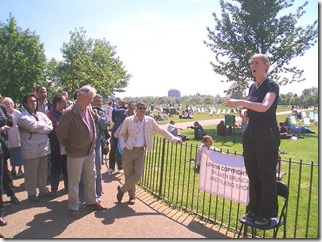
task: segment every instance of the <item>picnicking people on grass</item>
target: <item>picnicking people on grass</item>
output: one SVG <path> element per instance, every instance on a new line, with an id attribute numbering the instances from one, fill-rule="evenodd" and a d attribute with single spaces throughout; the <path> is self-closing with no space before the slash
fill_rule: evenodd
<path id="1" fill-rule="evenodd" d="M 268 71 L 270 66 L 270 62 L 268 58 L 265 54 L 254 54 L 250 59 L 250 67 L 252 74 L 256 81 L 250 86 L 247 100 L 235 99 L 227 98 L 223 105 L 233 108 L 240 106 L 244 107 L 241 113 L 242 116 L 249 116 L 248 125 L 243 134 L 243 153 L 246 169 L 249 179 L 249 202 L 247 206 L 247 210 L 244 218 L 254 221 L 255 224 L 262 226 L 269 224 L 272 217 L 277 217 L 277 196 L 276 173 L 276 167 L 278 160 L 280 140 L 280 136 L 279 129 L 276 118 L 276 112 L 279 94 L 279 85 L 274 81 L 268 77 Z"/>
<path id="2" fill-rule="evenodd" d="M 167 131 L 174 135 L 175 136 L 180 137 L 182 141 L 184 141 L 188 140 L 186 136 L 182 134 L 179 134 L 178 130 L 183 130 L 182 128 L 175 126 L 175 124 L 174 120 L 171 120 L 169 123 L 168 128 L 167 126 Z"/>
<path id="3" fill-rule="evenodd" d="M 228 133 L 227 126 L 226 128 L 225 122 L 226 121 L 222 120 L 218 123 L 220 124 L 217 124 L 217 135 L 220 136 L 226 136 Z"/>
<path id="4" fill-rule="evenodd" d="M 203 128 L 201 124 L 200 125 L 198 121 L 195 121 L 193 126 L 188 126 L 187 128 L 195 129 L 194 130 L 194 140 L 202 140 L 203 136 L 207 135 L 206 134 L 206 133 Z"/>
<path id="5" fill-rule="evenodd" d="M 291 124 L 289 118 L 286 118 L 284 124 L 288 129 L 291 133 L 296 134 L 303 134 L 308 133 L 315 134 L 315 131 L 312 130 L 307 127 L 303 126 L 295 126 Z"/>

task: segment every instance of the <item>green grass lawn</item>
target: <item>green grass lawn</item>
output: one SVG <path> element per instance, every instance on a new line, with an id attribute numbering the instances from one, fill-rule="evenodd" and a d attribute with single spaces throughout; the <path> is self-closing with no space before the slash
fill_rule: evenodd
<path id="1" fill-rule="evenodd" d="M 193 119 L 179 119 L 179 115 L 174 115 L 170 117 L 168 117 L 168 120 L 162 121 L 158 121 L 158 124 L 165 124 L 169 123 L 170 120 L 174 120 L 176 124 L 177 123 L 193 121 L 207 120 L 216 119 L 224 119 L 226 115 L 222 114 L 218 115 L 214 114 L 213 115 L 209 115 L 209 110 L 208 112 L 202 113 L 195 112 L 193 116 Z M 286 106 L 278 106 L 277 112 L 290 111 L 290 107 Z M 227 111 L 229 108 L 222 106 L 218 106 L 217 109 L 224 109 Z M 154 110 L 152 113 L 155 115 L 159 112 Z M 235 114 L 236 117 L 240 116 L 238 115 L 240 114 Z M 182 111 L 179 111 L 180 115 Z M 229 113 L 232 114 L 234 113 Z"/>
<path id="2" fill-rule="evenodd" d="M 285 151 L 287 154 L 281 154 L 282 159 L 298 161 L 309 162 L 313 161 L 314 163 L 318 163 L 318 125 L 317 124 L 307 127 L 317 132 L 314 134 L 303 134 L 304 138 L 296 140 L 281 140 L 280 150 Z M 236 152 L 240 154 L 242 153 L 242 136 L 238 134 L 235 137 L 235 144 L 233 136 L 229 137 L 222 137 L 217 135 L 216 125 L 204 126 L 206 133 L 212 137 L 214 141 L 213 144 L 216 148 L 221 149 L 226 152 L 229 150 L 229 152 Z M 165 121 L 158 121 L 158 124 L 164 124 L 168 123 L 172 118 L 176 123 L 202 120 L 217 119 L 224 119 L 224 115 L 213 115 L 211 116 L 207 113 L 199 114 L 195 113 L 193 119 L 179 119 L 179 115 L 174 115 L 174 116 Z M 192 129 L 185 129 L 179 132 L 191 138 L 191 140 L 187 141 L 190 144 L 196 145 L 200 145 L 202 142 L 193 140 L 192 139 L 194 137 Z M 277 115 L 277 122 L 283 122 L 290 115 Z M 278 106 L 277 112 L 289 111 L 291 107 Z M 239 129 L 236 128 L 234 132 L 239 133 Z M 234 115 L 238 118 L 238 113 Z"/>

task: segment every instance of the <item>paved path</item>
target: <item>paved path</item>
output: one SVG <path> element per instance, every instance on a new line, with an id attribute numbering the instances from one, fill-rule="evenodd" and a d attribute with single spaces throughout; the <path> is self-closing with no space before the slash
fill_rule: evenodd
<path id="1" fill-rule="evenodd" d="M 138 196 L 135 205 L 127 205 L 128 197 L 126 193 L 121 204 L 116 201 L 116 195 L 117 185 L 123 182 L 123 175 L 115 173 L 111 175 L 103 174 L 103 190 L 102 205 L 107 207 L 107 210 L 103 212 L 93 212 L 86 210 L 85 205 L 81 205 L 80 211 L 81 217 L 77 220 L 70 217 L 67 212 L 67 195 L 60 190 L 59 196 L 51 200 L 43 198 L 39 204 L 30 203 L 27 199 L 27 195 L 23 185 L 23 178 L 14 180 L 14 184 L 17 196 L 22 203 L 19 205 L 11 205 L 8 198 L 4 196 L 7 226 L 0 227 L 0 232 L 5 238 L 24 239 L 78 238 L 188 238 L 210 238 L 214 239 L 223 238 L 228 238 L 229 235 L 220 234 L 221 230 L 194 219 L 194 217 L 169 208 L 165 205 L 157 201 L 147 193 L 141 189 L 138 190 Z M 104 173 L 107 167 L 102 166 Z"/>

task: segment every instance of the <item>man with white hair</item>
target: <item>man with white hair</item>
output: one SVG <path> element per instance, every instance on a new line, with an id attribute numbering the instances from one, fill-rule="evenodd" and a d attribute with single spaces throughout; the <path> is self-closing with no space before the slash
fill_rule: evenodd
<path id="1" fill-rule="evenodd" d="M 58 140 L 65 148 L 67 159 L 68 185 L 68 206 L 71 217 L 79 218 L 79 207 L 80 203 L 78 195 L 79 193 L 79 183 L 82 176 L 84 186 L 84 197 L 88 210 L 101 211 L 106 209 L 99 204 L 96 195 L 96 180 L 95 157 L 95 153 L 94 149 L 96 140 L 96 131 L 92 108 L 90 104 L 93 100 L 96 94 L 96 89 L 89 85 L 85 85 L 78 90 L 76 101 L 70 106 L 66 110 L 62 115 L 58 127 L 57 125 L 56 133 Z"/>

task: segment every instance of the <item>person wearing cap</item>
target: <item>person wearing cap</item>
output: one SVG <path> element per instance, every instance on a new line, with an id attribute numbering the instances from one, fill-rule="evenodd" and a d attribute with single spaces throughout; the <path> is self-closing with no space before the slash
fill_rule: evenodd
<path id="1" fill-rule="evenodd" d="M 120 147 L 123 151 L 123 164 L 125 179 L 125 183 L 121 186 L 117 186 L 117 198 L 118 202 L 121 202 L 125 192 L 129 192 L 129 199 L 128 204 L 132 205 L 135 203 L 136 189 L 136 185 L 143 175 L 144 171 L 144 165 L 145 151 L 150 152 L 152 149 L 152 138 L 154 133 L 158 133 L 166 139 L 174 143 L 181 143 L 181 138 L 176 137 L 166 130 L 160 127 L 153 118 L 145 114 L 147 108 L 147 104 L 143 102 L 140 102 L 136 104 L 137 110 L 136 114 L 125 118 L 124 122 L 119 134 L 120 143 Z"/>

